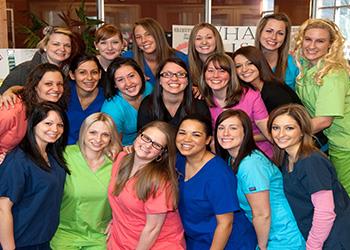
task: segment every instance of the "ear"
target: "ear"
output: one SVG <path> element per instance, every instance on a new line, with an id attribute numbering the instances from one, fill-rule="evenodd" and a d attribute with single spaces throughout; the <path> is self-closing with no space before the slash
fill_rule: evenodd
<path id="1" fill-rule="evenodd" d="M 209 145 L 212 139 L 212 136 L 208 136 L 208 138 L 206 140 L 205 144 L 208 145 Z"/>
<path id="2" fill-rule="evenodd" d="M 72 80 L 75 80 L 75 77 L 72 71 L 69 71 L 69 75 Z M 100 74 L 101 74 L 101 73 L 100 72 Z"/>
<path id="3" fill-rule="evenodd" d="M 94 45 L 96 50 L 98 50 L 97 45 L 97 44 L 94 40 Z"/>
<path id="4" fill-rule="evenodd" d="M 128 43 L 126 39 L 123 39 L 122 44 L 123 42 L 123 48 L 122 49 L 126 48 L 128 45 Z"/>

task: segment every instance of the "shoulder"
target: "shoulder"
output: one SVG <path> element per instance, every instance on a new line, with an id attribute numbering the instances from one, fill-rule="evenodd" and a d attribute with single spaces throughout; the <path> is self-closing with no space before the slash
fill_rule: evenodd
<path id="1" fill-rule="evenodd" d="M 185 62 L 187 62 L 188 58 L 188 56 L 182 52 L 177 50 L 175 50 L 175 56 L 179 58 Z"/>
<path id="2" fill-rule="evenodd" d="M 131 50 L 127 50 L 129 51 L 124 51 L 126 52 L 122 53 L 122 57 L 129 58 L 133 58 L 134 56 L 133 51 Z"/>
<path id="3" fill-rule="evenodd" d="M 209 166 L 208 168 L 210 175 L 210 177 L 215 179 L 220 178 L 220 179 L 223 178 L 232 177 L 233 172 L 231 168 L 228 165 L 222 158 L 218 156 L 215 156 L 205 164 Z"/>
<path id="4" fill-rule="evenodd" d="M 145 85 L 145 89 L 143 95 L 144 96 L 146 96 L 152 93 L 153 89 L 153 84 L 148 81 L 146 81 Z"/>
<path id="5" fill-rule="evenodd" d="M 296 162 L 296 165 L 302 165 L 308 168 L 315 168 L 330 167 L 332 166 L 332 164 L 328 158 L 321 153 L 319 152 L 314 152 L 309 155 L 300 159 Z"/>
<path id="6" fill-rule="evenodd" d="M 275 167 L 274 165 L 263 153 L 258 150 L 254 150 L 251 154 L 246 156 L 241 162 L 239 165 L 239 170 L 237 170 L 241 173 L 251 173 L 255 172 L 259 170 L 265 169 L 264 172 L 266 169 L 270 169 Z"/>

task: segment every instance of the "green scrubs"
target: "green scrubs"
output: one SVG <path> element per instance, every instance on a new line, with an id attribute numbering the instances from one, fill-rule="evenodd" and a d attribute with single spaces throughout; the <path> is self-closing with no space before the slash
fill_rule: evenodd
<path id="1" fill-rule="evenodd" d="M 65 157 L 67 165 L 72 174 L 67 176 L 64 189 L 64 193 L 60 213 L 60 223 L 57 231 L 51 242 L 52 249 L 57 250 L 73 250 L 77 249 L 92 250 L 106 250 L 106 238 L 104 232 L 111 219 L 111 212 L 108 200 L 107 193 L 108 186 L 111 174 L 112 163 L 107 157 L 103 165 L 95 172 L 90 169 L 80 150 L 78 145 L 71 145 L 66 148 Z"/>
<path id="2" fill-rule="evenodd" d="M 329 141 L 329 152 L 330 158 L 336 169 L 338 178 L 349 194 L 350 194 L 350 80 L 348 72 L 344 69 L 331 70 L 323 77 L 323 81 L 321 85 L 317 85 L 314 79 L 314 75 L 318 70 L 316 66 L 309 68 L 305 67 L 302 79 L 298 81 L 296 88 L 298 94 L 304 105 L 307 109 L 311 117 L 317 117 L 324 116 L 333 117 L 334 119 L 330 127 L 326 128 L 324 132 Z M 306 61 L 302 60 L 301 63 L 306 65 Z"/>

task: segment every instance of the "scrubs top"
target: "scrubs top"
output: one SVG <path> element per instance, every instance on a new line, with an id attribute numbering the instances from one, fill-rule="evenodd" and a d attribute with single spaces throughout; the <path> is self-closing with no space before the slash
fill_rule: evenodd
<path id="1" fill-rule="evenodd" d="M 180 155 L 177 156 L 176 167 L 179 174 L 179 210 L 185 231 L 187 250 L 210 249 L 216 227 L 217 226 L 216 215 L 234 212 L 234 221 L 233 228 L 225 248 L 227 250 L 229 249 L 252 250 L 256 248 L 257 244 L 255 232 L 251 224 L 240 209 L 237 197 L 237 182 L 233 172 L 224 161 L 220 157 L 216 156 L 209 160 L 190 180 L 185 180 L 185 172 L 186 158 Z"/>
<path id="2" fill-rule="evenodd" d="M 94 172 L 91 170 L 82 154 L 78 145 L 71 145 L 66 148 L 64 156 L 71 174 L 67 176 L 64 188 L 64 193 L 60 213 L 60 223 L 57 231 L 51 243 L 51 247 L 58 250 L 65 249 L 70 246 L 79 248 L 84 247 L 94 247 L 97 249 L 106 249 L 106 236 L 104 233 L 107 226 L 111 219 L 111 212 L 108 200 L 107 191 L 112 169 L 112 162 L 106 157 L 104 163 Z"/>
<path id="3" fill-rule="evenodd" d="M 297 75 L 298 77 L 299 71 L 299 70 L 295 63 L 295 61 L 292 55 L 290 54 L 288 54 L 287 62 L 287 66 L 285 74 L 284 82 L 293 90 L 295 90 L 296 80 Z M 274 72 L 275 71 L 275 67 L 271 70 Z"/>
<path id="4" fill-rule="evenodd" d="M 59 164 L 52 155 L 48 154 L 50 164 L 51 168 L 50 171 L 45 171 L 35 164 L 31 159 L 20 147 L 16 147 L 13 151 L 9 152 L 0 166 L 0 197 L 8 197 L 13 204 L 12 210 L 15 242 L 17 248 L 43 244 L 51 240 L 57 228 L 59 221 L 59 211 L 61 203 L 66 173 L 64 169 Z"/>
<path id="5" fill-rule="evenodd" d="M 283 184 L 282 175 L 278 168 L 264 155 L 259 150 L 254 150 L 251 154 L 245 157 L 240 163 L 237 174 L 238 186 L 237 192 L 240 205 L 245 212 L 248 218 L 252 221 L 253 216 L 251 208 L 245 195 L 265 191 L 269 191 L 271 214 L 271 219 L 270 232 L 267 246 L 269 250 L 274 249 L 278 250 L 283 249 L 290 249 L 300 250 L 305 249 L 305 242 L 300 232 L 290 207 L 283 191 Z"/>

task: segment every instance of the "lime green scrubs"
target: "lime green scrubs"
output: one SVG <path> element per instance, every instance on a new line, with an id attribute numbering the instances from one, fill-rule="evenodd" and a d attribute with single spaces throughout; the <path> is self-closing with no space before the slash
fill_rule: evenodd
<path id="1" fill-rule="evenodd" d="M 331 126 L 325 129 L 324 133 L 327 137 L 329 141 L 329 152 L 330 158 L 337 171 L 338 178 L 349 194 L 350 194 L 350 77 L 345 69 L 332 70 L 325 75 L 321 86 L 317 85 L 314 79 L 314 75 L 317 71 L 316 65 L 312 67 L 304 69 L 303 73 L 304 75 L 302 79 L 297 82 L 296 91 L 300 98 L 312 117 L 326 116 L 335 118 L 334 119 Z M 301 60 L 302 64 L 308 63 L 304 60 Z"/>
<path id="2" fill-rule="evenodd" d="M 57 231 L 51 242 L 52 249 L 57 250 L 73 250 L 77 249 L 90 250 L 106 250 L 106 238 L 104 232 L 111 218 L 111 212 L 107 195 L 108 186 L 111 174 L 112 162 L 106 157 L 104 164 L 95 172 L 90 169 L 80 150 L 78 145 L 71 145 L 66 148 L 65 155 L 66 163 L 72 175 L 67 175 L 64 189 L 64 193 L 60 213 L 60 223 Z"/>

